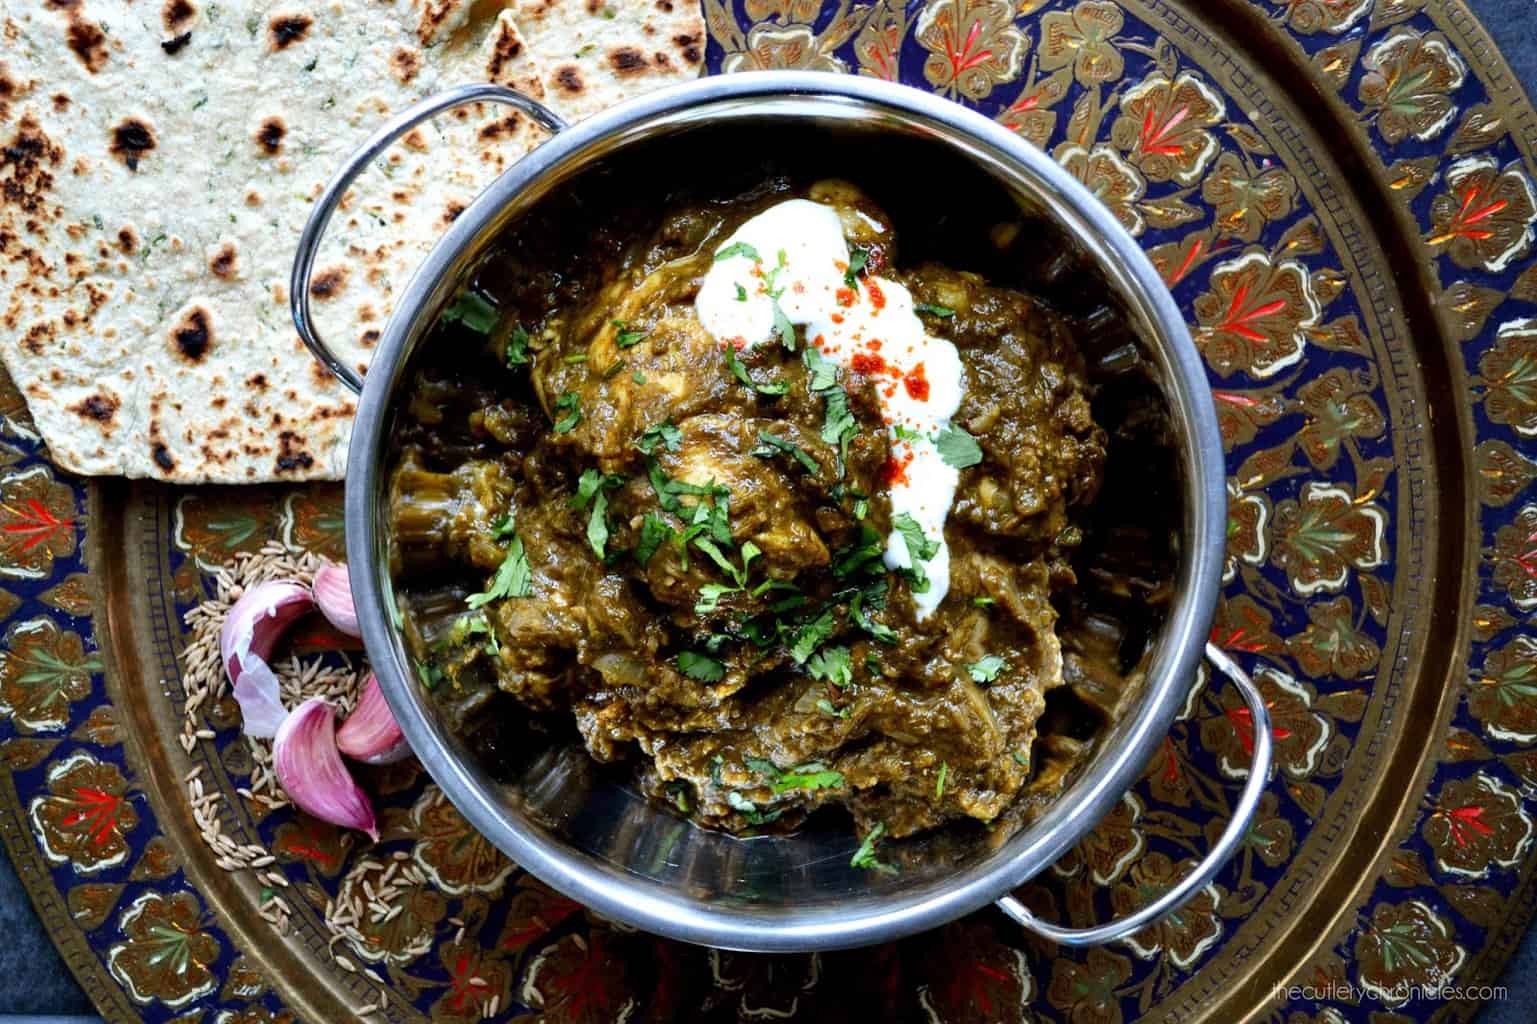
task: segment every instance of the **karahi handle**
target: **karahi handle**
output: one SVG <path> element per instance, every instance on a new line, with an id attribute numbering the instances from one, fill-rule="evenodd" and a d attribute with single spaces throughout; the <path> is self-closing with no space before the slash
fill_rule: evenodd
<path id="1" fill-rule="evenodd" d="M 1219 648 L 1208 642 L 1205 655 L 1238 689 L 1250 712 L 1254 739 L 1252 760 L 1246 782 L 1229 823 L 1217 842 L 1190 874 L 1156 900 L 1132 914 L 1105 924 L 1087 928 L 1067 928 L 1037 919 L 1014 895 L 1006 896 L 995 903 L 1003 912 L 1029 931 L 1063 945 L 1080 947 L 1104 944 L 1125 938 L 1178 909 L 1210 883 L 1230 858 L 1246 834 L 1268 781 L 1272 758 L 1272 732 L 1269 714 L 1263 697 L 1247 673 Z"/>
<path id="2" fill-rule="evenodd" d="M 510 88 L 490 83 L 479 83 L 452 88 L 421 100 L 384 123 L 346 159 L 316 201 L 301 233 L 290 279 L 290 310 L 296 329 L 309 350 L 352 392 L 362 393 L 363 375 L 336 356 L 321 339 L 312 318 L 309 288 L 321 238 L 339 202 L 354 179 L 390 145 L 421 122 L 447 110 L 477 102 L 491 102 L 510 105 L 553 133 L 567 128 L 566 122 L 550 109 Z"/>

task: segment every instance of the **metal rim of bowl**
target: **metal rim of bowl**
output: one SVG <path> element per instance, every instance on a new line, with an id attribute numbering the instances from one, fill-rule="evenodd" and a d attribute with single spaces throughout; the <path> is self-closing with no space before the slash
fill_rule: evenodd
<path id="1" fill-rule="evenodd" d="M 1001 898 L 1058 859 L 1116 804 L 1143 770 L 1193 684 L 1218 593 L 1225 540 L 1225 469 L 1217 422 L 1202 362 L 1172 296 L 1138 244 L 1094 196 L 1043 152 L 974 111 L 922 91 L 873 79 L 814 72 L 761 72 L 703 79 L 640 96 L 561 131 L 494 180 L 438 241 L 402 294 L 378 345 L 354 423 L 346 475 L 345 521 L 348 558 L 363 636 L 373 668 L 408 741 L 431 776 L 470 823 L 524 869 L 551 886 L 602 914 L 638 928 L 689 942 L 747 951 L 784 952 L 847 948 L 881 942 L 941 925 Z M 383 444 L 389 406 L 414 343 L 432 323 L 449 292 L 500 225 L 498 215 L 521 191 L 553 171 L 576 168 L 600 144 L 672 116 L 700 116 L 703 107 L 750 102 L 820 104 L 829 117 L 878 112 L 935 133 L 1014 187 L 1044 200 L 1153 332 L 1173 400 L 1175 423 L 1184 445 L 1186 551 L 1176 580 L 1174 605 L 1159 638 L 1139 705 L 1113 729 L 1081 777 L 1040 817 L 995 852 L 937 887 L 894 897 L 870 909 L 769 913 L 700 901 L 659 887 L 545 839 L 509 816 L 484 777 L 449 753 L 447 733 L 424 708 L 395 621 L 383 526 Z"/>

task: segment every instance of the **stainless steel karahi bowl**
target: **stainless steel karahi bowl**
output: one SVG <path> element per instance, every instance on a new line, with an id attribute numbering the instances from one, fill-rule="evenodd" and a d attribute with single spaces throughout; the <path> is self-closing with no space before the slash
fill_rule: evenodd
<path id="1" fill-rule="evenodd" d="M 1246 829 L 1269 771 L 1271 736 L 1264 702 L 1240 669 L 1206 641 L 1220 584 L 1226 517 L 1223 457 L 1215 414 L 1199 355 L 1164 284 L 1135 241 L 1087 190 L 1041 151 L 973 111 L 913 89 L 855 76 L 779 72 L 709 78 L 646 95 L 572 126 L 530 99 L 495 85 L 469 85 L 431 98 L 395 117 L 363 144 L 321 195 L 300 243 L 291 289 L 295 325 L 319 358 L 361 395 L 347 466 L 346 533 L 353 591 L 369 657 L 391 707 L 418 758 L 466 818 L 513 860 L 552 887 L 610 917 L 668 937 L 731 949 L 780 952 L 845 948 L 880 942 L 942 924 L 992 902 L 1026 927 L 1063 943 L 1083 945 L 1124 937 L 1176 908 L 1211 881 Z M 579 188 L 582 172 L 635 146 L 667 147 L 686 137 L 726 129 L 784 130 L 918 140 L 988 175 L 1033 218 L 1053 226 L 1071 257 L 1089 268 L 1132 325 L 1156 371 L 1179 443 L 1183 529 L 1171 607 L 1146 659 L 1139 699 L 1097 744 L 1096 750 L 1059 798 L 1033 822 L 1007 839 L 937 846 L 933 857 L 909 856 L 895 877 L 849 867 L 855 838 L 816 833 L 740 838 L 697 827 L 599 773 L 579 747 L 533 751 L 511 782 L 495 781 L 448 728 L 419 684 L 400 632 L 387 552 L 386 442 L 414 348 L 503 229 L 556 189 Z M 555 136 L 495 180 L 452 224 L 399 298 L 365 380 L 326 351 L 310 319 L 308 282 L 320 237 L 347 184 L 391 142 L 431 115 L 471 102 L 506 102 L 553 130 Z M 1071 848 L 1121 798 L 1143 770 L 1197 679 L 1202 650 L 1240 689 L 1254 719 L 1254 762 L 1228 828 L 1188 878 L 1134 915 L 1094 928 L 1069 930 L 1038 920 L 1009 894 Z M 730 152 L 722 160 L 752 160 L 752 153 Z"/>

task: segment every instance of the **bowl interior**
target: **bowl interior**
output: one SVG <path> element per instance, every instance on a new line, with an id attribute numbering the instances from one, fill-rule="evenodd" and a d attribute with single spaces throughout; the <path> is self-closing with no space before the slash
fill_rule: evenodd
<path id="1" fill-rule="evenodd" d="M 398 718 L 426 767 L 473 824 L 518 862 L 560 890 L 632 924 L 696 942 L 764 950 L 850 946 L 924 928 L 995 898 L 1048 865 L 1113 805 L 1143 766 L 1193 678 L 1193 663 L 1210 619 L 1221 553 L 1221 465 L 1210 402 L 1192 344 L 1150 264 L 1104 209 L 1047 158 L 983 119 L 909 89 L 812 76 L 742 76 L 691 85 L 626 105 L 567 131 L 517 165 L 462 215 L 411 284 L 386 332 L 363 398 L 348 476 L 348 537 L 353 576 L 370 655 Z M 1000 277 L 995 254 L 988 256 L 989 230 L 1001 221 L 1019 221 L 1028 257 L 1003 270 L 1007 279 L 1080 314 L 1112 303 L 1131 333 L 1106 341 L 1094 358 L 1137 361 L 1144 388 L 1162 396 L 1164 464 L 1154 473 L 1109 465 L 1106 496 L 1168 539 L 1167 605 L 1130 632 L 1121 665 L 1135 680 L 1123 714 L 1094 738 L 1094 751 L 1067 781 L 1063 795 L 1022 828 L 950 830 L 883 849 L 902 869 L 894 876 L 853 869 L 848 862 L 858 841 L 846 830 L 806 830 L 793 835 L 740 838 L 703 829 L 645 799 L 617 773 L 596 766 L 577 744 L 528 735 L 510 746 L 518 755 L 493 769 L 477 762 L 423 693 L 392 621 L 384 490 L 390 421 L 414 351 L 460 283 L 479 270 L 498 235 L 540 204 L 603 203 L 623 189 L 651 191 L 681 180 L 728 196 L 776 171 L 803 177 L 806 172 L 850 178 L 887 209 L 897 226 L 902 264 L 930 259 Z M 1113 434 L 1114 399 L 1095 412 Z"/>

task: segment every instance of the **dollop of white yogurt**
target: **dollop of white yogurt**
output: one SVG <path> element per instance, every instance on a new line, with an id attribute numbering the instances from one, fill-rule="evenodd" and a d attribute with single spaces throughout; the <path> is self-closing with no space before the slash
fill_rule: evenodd
<path id="1" fill-rule="evenodd" d="M 956 348 L 947 340 L 927 335 L 908 290 L 899 283 L 873 275 L 857 276 L 852 287 L 845 280 L 852 254 L 835 210 L 804 198 L 781 202 L 748 220 L 721 245 L 696 297 L 696 311 L 703 326 L 722 344 L 744 349 L 777 339 L 775 305 L 790 324 L 804 328 L 805 337 L 827 360 L 875 379 L 880 411 L 892 439 L 889 491 L 893 519 L 906 512 L 937 547 L 932 556 L 920 562 L 930 587 L 914 596 L 919 619 L 927 618 L 941 603 L 949 588 L 949 553 L 943 530 L 958 484 L 959 470 L 943 461 L 935 441 L 957 411 L 964 392 L 964 371 Z M 884 561 L 890 569 L 910 569 L 912 561 L 902 534 L 894 528 L 888 537 Z"/>

